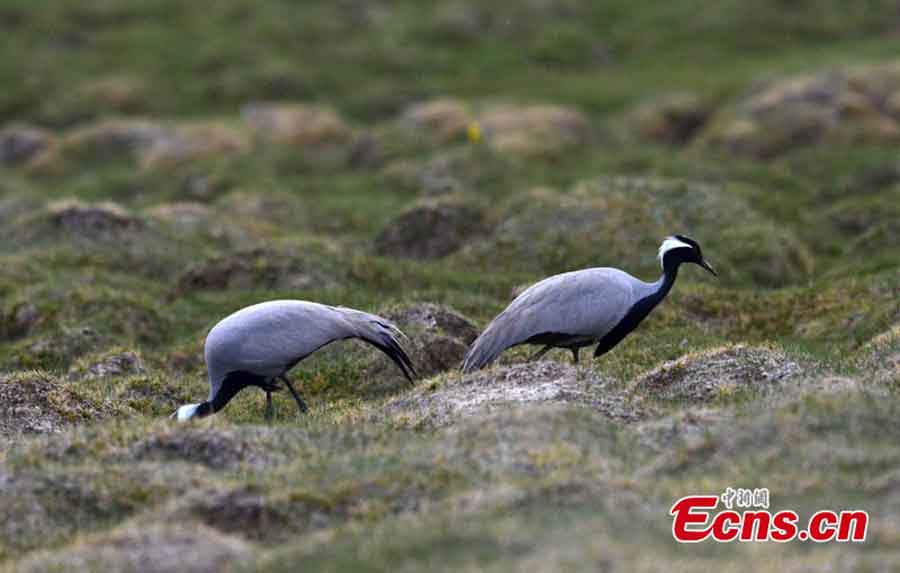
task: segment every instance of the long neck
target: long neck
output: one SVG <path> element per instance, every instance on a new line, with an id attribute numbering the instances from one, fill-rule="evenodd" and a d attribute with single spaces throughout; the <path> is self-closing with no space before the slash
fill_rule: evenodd
<path id="1" fill-rule="evenodd" d="M 676 280 L 680 263 L 675 262 L 665 264 L 663 268 L 663 274 L 653 285 L 656 289 L 652 296 L 654 305 L 659 303 L 670 291 Z"/>
<path id="2" fill-rule="evenodd" d="M 234 397 L 239 392 L 248 386 L 253 386 L 266 387 L 266 380 L 264 377 L 243 371 L 234 371 L 228 373 L 224 378 L 219 386 L 218 390 L 211 400 L 206 401 L 201 405 L 201 409 L 206 409 L 208 415 L 218 412 L 224 408 Z"/>
<path id="3" fill-rule="evenodd" d="M 665 266 L 663 274 L 656 282 L 648 284 L 650 288 L 645 292 L 643 297 L 636 301 L 616 326 L 601 339 L 595 349 L 594 356 L 598 357 L 607 352 L 615 346 L 641 323 L 649 314 L 665 297 L 672 287 L 677 276 L 677 264 L 670 266 Z"/>
<path id="4" fill-rule="evenodd" d="M 196 411 L 195 416 L 201 418 L 209 416 L 222 410 L 227 404 L 237 393 L 243 387 L 237 387 L 232 384 L 223 384 L 216 394 L 211 400 L 207 400 L 199 404 Z"/>
<path id="5" fill-rule="evenodd" d="M 220 412 L 237 393 L 245 387 L 245 385 L 231 383 L 226 379 L 212 400 L 205 402 L 205 404 L 209 404 L 210 410 L 209 414 Z"/>
<path id="6" fill-rule="evenodd" d="M 236 395 L 237 391 L 230 387 L 221 389 L 212 400 L 205 401 L 199 404 L 195 415 L 199 418 L 209 416 L 222 410 L 229 401 Z"/>

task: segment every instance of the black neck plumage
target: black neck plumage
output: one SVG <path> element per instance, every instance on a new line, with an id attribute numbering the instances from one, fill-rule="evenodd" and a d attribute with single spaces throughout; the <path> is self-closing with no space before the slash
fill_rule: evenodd
<path id="1" fill-rule="evenodd" d="M 648 295 L 636 302 L 617 325 L 599 341 L 594 353 L 595 358 L 609 351 L 637 327 L 666 296 L 674 285 L 677 275 L 679 263 L 664 264 L 663 275 L 652 285 L 656 288 Z"/>
<path id="2" fill-rule="evenodd" d="M 255 386 L 272 391 L 276 390 L 267 381 L 264 377 L 243 371 L 235 371 L 226 375 L 221 384 L 218 391 L 212 399 L 204 402 L 199 405 L 196 415 L 199 417 L 207 416 L 218 412 L 224 408 L 240 391 L 249 386 Z"/>
<path id="3" fill-rule="evenodd" d="M 674 263 L 666 264 L 663 269 L 663 275 L 653 284 L 658 286 L 657 290 L 652 296 L 656 298 L 654 306 L 663 300 L 667 295 L 674 284 L 677 277 L 680 262 L 676 262 Z"/>
<path id="4" fill-rule="evenodd" d="M 196 412 L 195 411 L 194 416 L 198 418 L 202 418 L 211 415 L 214 411 L 211 401 L 204 401 L 198 405 Z"/>

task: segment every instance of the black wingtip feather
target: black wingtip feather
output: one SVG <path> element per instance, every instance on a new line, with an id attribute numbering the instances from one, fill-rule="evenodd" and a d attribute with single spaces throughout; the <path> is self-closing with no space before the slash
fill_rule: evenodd
<path id="1" fill-rule="evenodd" d="M 410 382 L 414 381 L 418 376 L 410 358 L 402 346 L 393 337 L 388 337 L 389 342 L 392 352 L 392 354 L 396 356 L 395 360 L 401 367 L 405 375 Z"/>
<path id="2" fill-rule="evenodd" d="M 461 369 L 463 374 L 469 374 L 481 370 L 493 362 L 494 357 L 486 353 L 480 343 L 484 341 L 480 336 L 471 346 L 464 359 Z"/>
<path id="3" fill-rule="evenodd" d="M 380 341 L 365 339 L 368 342 L 386 354 L 400 369 L 409 381 L 413 382 L 418 376 L 411 360 L 406 352 L 400 344 L 392 337 L 386 336 L 384 340 Z"/>

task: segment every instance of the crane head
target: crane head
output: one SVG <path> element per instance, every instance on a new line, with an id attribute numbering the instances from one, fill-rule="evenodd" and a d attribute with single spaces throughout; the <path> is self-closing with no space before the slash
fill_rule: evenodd
<path id="1" fill-rule="evenodd" d="M 661 266 L 665 268 L 668 260 L 669 264 L 694 263 L 703 268 L 715 276 L 718 276 L 715 270 L 705 259 L 699 244 L 695 240 L 683 235 L 673 235 L 665 239 L 661 245 L 659 251 L 659 258 Z"/>

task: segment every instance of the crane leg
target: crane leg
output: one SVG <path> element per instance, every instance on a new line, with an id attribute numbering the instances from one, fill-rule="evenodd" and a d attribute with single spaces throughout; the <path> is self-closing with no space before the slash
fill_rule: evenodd
<path id="1" fill-rule="evenodd" d="M 573 355 L 573 363 L 577 365 L 579 362 L 579 358 L 580 348 L 578 347 L 571 347 L 570 349 Z"/>
<path id="2" fill-rule="evenodd" d="M 271 422 L 273 418 L 273 414 L 274 410 L 273 405 L 272 396 L 270 391 L 266 391 L 266 403 L 265 418 L 267 422 Z"/>
<path id="3" fill-rule="evenodd" d="M 305 414 L 308 413 L 308 406 L 302 398 L 295 389 L 293 385 L 289 379 L 285 375 L 281 375 L 280 379 L 285 382 L 291 393 L 301 413 Z"/>
<path id="4" fill-rule="evenodd" d="M 553 348 L 551 346 L 547 345 L 529 358 L 527 362 L 532 362 L 537 360 L 544 356 L 544 355 Z"/>

